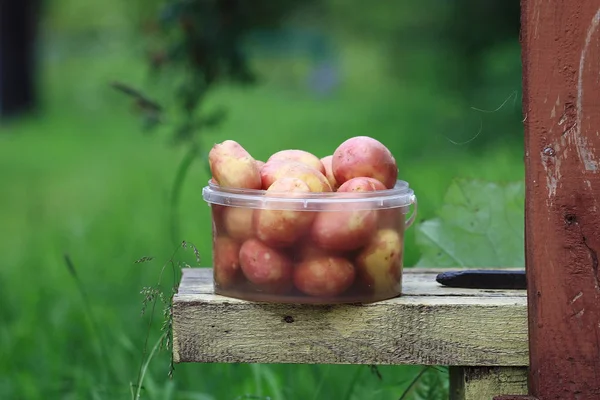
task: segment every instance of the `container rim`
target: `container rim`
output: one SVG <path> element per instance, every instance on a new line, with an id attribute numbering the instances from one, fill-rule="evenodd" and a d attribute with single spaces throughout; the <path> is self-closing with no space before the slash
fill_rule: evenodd
<path id="1" fill-rule="evenodd" d="M 222 187 L 208 180 L 208 185 L 202 189 L 203 198 L 207 203 L 234 207 L 279 209 L 286 210 L 307 210 L 326 211 L 354 209 L 384 209 L 406 207 L 415 203 L 416 199 L 414 192 L 409 186 L 408 182 L 398 179 L 394 188 L 370 192 L 330 192 L 308 193 L 270 192 L 266 190 L 231 188 Z"/>

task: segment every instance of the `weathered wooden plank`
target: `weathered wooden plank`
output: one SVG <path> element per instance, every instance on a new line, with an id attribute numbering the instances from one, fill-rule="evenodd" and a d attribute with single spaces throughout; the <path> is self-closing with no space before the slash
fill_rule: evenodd
<path id="1" fill-rule="evenodd" d="M 403 291 L 404 295 L 417 296 L 457 296 L 480 297 L 526 297 L 526 291 L 522 290 L 493 290 L 469 289 L 445 287 L 439 284 L 435 281 L 435 277 L 439 272 L 446 271 L 443 269 L 434 269 L 408 268 L 404 270 Z M 201 294 L 213 294 L 212 269 L 208 268 L 191 268 L 183 270 L 184 276 L 178 289 L 178 296 Z M 457 268 L 452 270 L 461 270 Z"/>
<path id="2" fill-rule="evenodd" d="M 522 46 L 526 157 L 526 258 L 530 314 L 531 394 L 541 399 L 600 399 L 600 277 L 598 269 L 598 253 L 600 249 L 600 120 L 600 91 L 597 84 L 600 71 L 600 0 L 522 0 Z"/>
<path id="3" fill-rule="evenodd" d="M 499 394 L 526 395 L 528 392 L 528 371 L 527 367 L 450 367 L 450 400 L 488 400 Z"/>
<path id="4" fill-rule="evenodd" d="M 211 271 L 207 269 L 190 269 L 184 271 L 179 293 L 174 297 L 174 361 L 179 362 L 313 363 L 460 365 L 507 366 L 526 366 L 528 359 L 527 343 L 526 298 L 523 291 L 479 291 L 472 289 L 441 288 L 435 281 L 435 273 L 424 274 L 407 272 L 404 279 L 405 295 L 398 298 L 371 304 L 330 306 L 258 303 L 232 299 L 212 293 Z"/>

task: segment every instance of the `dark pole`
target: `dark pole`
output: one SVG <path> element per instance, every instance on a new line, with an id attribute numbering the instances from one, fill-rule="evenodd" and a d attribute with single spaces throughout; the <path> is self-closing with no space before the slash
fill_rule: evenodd
<path id="1" fill-rule="evenodd" d="M 15 116 L 35 109 L 37 102 L 37 95 L 35 77 L 35 51 L 37 16 L 37 0 L 0 0 L 0 117 Z"/>

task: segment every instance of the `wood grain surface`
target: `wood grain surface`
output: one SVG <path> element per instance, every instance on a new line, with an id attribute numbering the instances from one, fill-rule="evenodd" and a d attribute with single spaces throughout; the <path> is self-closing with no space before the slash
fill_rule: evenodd
<path id="1" fill-rule="evenodd" d="M 185 269 L 178 293 L 174 299 L 174 361 L 180 362 L 309 363 L 338 364 L 406 364 L 437 365 L 526 366 L 528 362 L 526 291 L 517 291 L 462 289 L 441 287 L 435 280 L 436 271 L 405 270 L 404 295 L 394 299 L 363 305 L 305 305 L 258 303 L 228 298 L 214 294 L 212 288 L 212 269 Z"/>
<path id="2" fill-rule="evenodd" d="M 500 394 L 525 395 L 528 393 L 528 379 L 526 367 L 450 367 L 450 400 L 489 400 Z"/>
<path id="3" fill-rule="evenodd" d="M 526 256 L 530 316 L 531 394 L 541 399 L 600 399 L 600 277 L 598 269 L 598 253 L 600 249 L 600 25 L 600 0 L 522 0 L 523 109 L 525 122 L 526 168 Z"/>

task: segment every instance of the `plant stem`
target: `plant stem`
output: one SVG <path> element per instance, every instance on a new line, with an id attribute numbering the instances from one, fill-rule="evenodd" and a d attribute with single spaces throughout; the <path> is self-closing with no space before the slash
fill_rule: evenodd
<path id="1" fill-rule="evenodd" d="M 178 230 L 179 230 L 178 218 L 177 214 L 180 197 L 184 181 L 199 151 L 198 144 L 192 143 L 187 152 L 181 161 L 177 169 L 177 170 L 171 191 L 170 212 L 170 222 L 171 238 L 174 243 L 181 242 L 178 238 L 179 234 Z"/>
<path id="2" fill-rule="evenodd" d="M 405 400 L 410 393 L 413 389 L 419 380 L 423 375 L 423 374 L 430 368 L 426 366 L 419 372 L 411 382 L 407 389 L 405 390 L 399 399 L 400 400 Z"/>
<path id="3" fill-rule="evenodd" d="M 84 311 L 90 322 L 92 331 L 96 338 L 100 347 L 100 357 L 104 365 L 106 373 L 109 375 L 111 380 L 116 380 L 116 377 L 113 375 L 108 356 L 107 347 L 104 342 L 98 322 L 93 313 L 90 300 L 77 273 L 75 266 L 68 254 L 64 254 L 64 259 L 67 269 L 74 280 L 77 288 L 80 293 L 82 299 Z"/>
<path id="4" fill-rule="evenodd" d="M 160 345 L 166 333 L 163 333 L 158 339 L 148 356 L 147 360 L 143 363 L 136 387 L 136 392 L 134 400 L 140 400 L 141 390 L 142 384 L 149 364 Z"/>
<path id="5" fill-rule="evenodd" d="M 142 353 L 142 364 L 140 364 L 140 369 L 138 373 L 138 382 L 141 379 L 144 366 L 144 358 L 146 357 L 148 344 L 155 312 L 156 304 L 159 299 L 155 296 L 152 300 L 152 306 L 148 324 L 148 330 L 146 336 Z M 175 256 L 181 247 L 182 246 L 178 246 L 172 254 L 170 259 L 162 267 L 160 272 L 158 281 L 157 288 L 160 288 L 162 282 L 162 278 L 165 268 L 170 265 L 174 268 L 173 260 Z M 163 339 L 165 332 L 163 332 L 159 341 L 159 345 Z"/>

